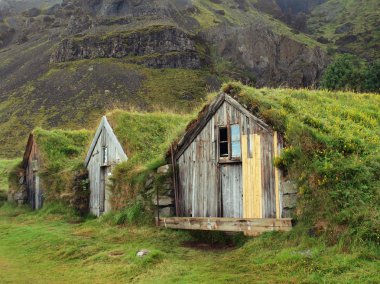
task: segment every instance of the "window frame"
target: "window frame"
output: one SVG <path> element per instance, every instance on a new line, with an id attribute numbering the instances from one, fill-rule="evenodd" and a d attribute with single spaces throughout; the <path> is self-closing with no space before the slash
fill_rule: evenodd
<path id="1" fill-rule="evenodd" d="M 109 165 L 109 161 L 108 148 L 107 146 L 102 146 L 101 149 L 101 165 L 103 166 L 107 166 Z"/>
<path id="2" fill-rule="evenodd" d="M 220 164 L 233 163 L 240 163 L 242 154 L 241 151 L 241 143 L 242 133 L 241 126 L 238 122 L 233 124 L 225 125 L 219 125 L 218 128 L 218 160 Z M 239 142 L 240 151 L 240 155 L 235 157 L 232 156 L 232 143 L 235 142 Z M 233 126 L 238 126 L 239 128 L 239 140 L 233 141 L 232 140 L 231 130 Z M 226 156 L 221 156 L 221 144 L 223 143 L 227 143 L 228 151 L 228 155 Z M 227 129 L 227 141 L 221 141 L 221 129 Z"/>

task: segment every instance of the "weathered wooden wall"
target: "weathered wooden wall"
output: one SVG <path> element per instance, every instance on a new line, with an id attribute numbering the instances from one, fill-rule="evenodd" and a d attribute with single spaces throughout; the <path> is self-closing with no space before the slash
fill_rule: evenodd
<path id="1" fill-rule="evenodd" d="M 201 131 L 177 159 L 178 175 L 178 195 L 180 207 L 179 215 L 189 217 L 231 217 L 240 218 L 246 215 L 252 218 L 276 218 L 277 212 L 276 190 L 280 191 L 280 180 L 273 163 L 275 153 L 274 132 L 262 126 L 255 118 L 243 111 L 231 102 L 226 100 L 221 105 L 214 115 L 205 125 Z M 219 127 L 239 123 L 241 131 L 241 146 L 245 148 L 241 161 L 232 163 L 219 163 L 219 145 L 218 141 Z M 250 144 L 256 142 L 255 147 L 257 155 L 256 160 L 259 162 L 247 164 L 248 161 L 256 157 L 249 158 L 248 148 L 248 136 L 251 140 Z M 244 213 L 248 205 L 252 207 L 249 215 Z M 250 172 L 244 177 L 243 167 Z M 254 196 L 243 198 L 244 193 L 249 194 Z M 254 183 L 257 190 L 252 188 Z M 256 211 L 255 215 L 252 210 Z"/>
<path id="2" fill-rule="evenodd" d="M 111 194 L 106 185 L 113 166 L 119 163 L 123 160 L 124 153 L 120 153 L 120 148 L 115 140 L 116 139 L 112 131 L 109 130 L 109 125 L 107 128 L 104 124 L 101 128 L 97 138 L 96 143 L 92 150 L 91 156 L 88 163 L 87 168 L 89 173 L 90 187 L 90 212 L 95 215 L 98 216 L 111 210 L 111 202 L 110 204 Z M 102 155 L 102 148 L 107 147 L 107 164 L 103 166 Z"/>
<path id="3" fill-rule="evenodd" d="M 42 183 L 38 172 L 41 167 L 42 163 L 41 156 L 40 158 L 38 147 L 33 138 L 29 142 L 27 147 L 31 147 L 30 150 L 29 155 L 27 158 L 25 170 L 25 181 L 27 190 L 27 194 L 28 202 L 33 209 L 37 210 L 42 208 L 43 204 L 43 194 Z"/>

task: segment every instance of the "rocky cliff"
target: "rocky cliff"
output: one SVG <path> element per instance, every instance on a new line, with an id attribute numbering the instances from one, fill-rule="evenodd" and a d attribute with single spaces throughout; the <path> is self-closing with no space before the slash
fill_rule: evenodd
<path id="1" fill-rule="evenodd" d="M 311 47 L 285 36 L 274 33 L 266 27 L 258 25 L 234 29 L 228 28 L 213 33 L 212 37 L 217 47 L 217 53 L 219 56 L 237 64 L 238 68 L 246 70 L 251 73 L 255 81 L 256 86 L 281 86 L 301 87 L 312 86 L 316 84 L 327 61 L 327 57 L 325 53 L 319 46 Z"/>
<path id="2" fill-rule="evenodd" d="M 197 44 L 194 38 L 182 31 L 174 27 L 168 26 L 150 26 L 150 27 L 133 31 L 110 34 L 101 37 L 97 36 L 88 36 L 81 38 L 72 38 L 66 39 L 61 42 L 53 53 L 50 60 L 51 63 L 63 62 L 81 59 L 110 58 L 120 58 L 127 57 L 133 62 L 151 67 L 162 68 L 201 68 L 202 64 L 201 57 L 197 50 Z"/>

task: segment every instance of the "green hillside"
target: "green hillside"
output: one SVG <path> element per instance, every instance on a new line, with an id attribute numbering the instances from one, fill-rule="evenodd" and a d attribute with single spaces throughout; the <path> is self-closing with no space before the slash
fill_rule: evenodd
<path id="1" fill-rule="evenodd" d="M 379 27 L 380 23 L 379 18 L 380 5 L 379 1 L 373 0 L 363 0 L 359 1 L 353 0 L 330 0 L 314 9 L 311 14 L 308 20 L 308 27 L 314 38 L 319 38 L 324 37 L 330 41 L 330 45 L 338 48 L 338 53 L 351 53 L 356 54 L 365 59 L 371 60 L 380 58 L 379 49 L 380 31 Z"/>
<path id="2" fill-rule="evenodd" d="M 75 129 L 94 127 L 99 117 L 109 110 L 120 108 L 148 111 L 167 109 L 186 112 L 199 105 L 207 92 L 219 89 L 222 82 L 233 78 L 265 85 L 276 86 L 280 85 L 301 86 L 315 84 L 326 61 L 324 46 L 303 33 L 295 32 L 284 23 L 267 14 L 257 11 L 254 0 L 238 2 L 233 0 L 213 1 L 154 1 L 150 0 L 132 5 L 128 2 L 117 4 L 116 0 L 97 4 L 92 1 L 75 0 L 50 9 L 35 10 L 30 13 L 16 10 L 0 12 L 0 157 L 12 158 L 20 155 L 29 132 L 36 127 L 48 129 L 56 127 Z M 134 35 L 122 47 L 113 47 L 120 37 L 128 33 Z M 124 47 L 136 46 L 135 52 L 116 56 L 114 51 Z M 81 53 L 86 47 L 94 53 L 90 59 Z M 174 28 L 183 34 L 170 37 L 170 33 Z M 200 57 L 200 62 L 192 61 L 192 56 Z M 247 50 L 244 55 L 239 51 L 240 47 Z M 56 53 L 67 55 L 57 59 Z M 63 44 L 72 40 L 75 44 Z M 186 40 L 175 41 L 185 36 Z M 261 44 L 252 46 L 256 41 Z M 167 42 L 163 47 L 160 42 Z"/>
<path id="3" fill-rule="evenodd" d="M 1 156 L 10 158 L 21 155 L 31 127 L 39 126 L 44 128 L 57 127 L 73 129 L 90 128 L 95 127 L 98 119 L 108 110 L 119 108 L 123 108 L 139 110 L 161 110 L 166 109 L 181 112 L 188 111 L 193 107 L 199 104 L 207 88 L 207 72 L 200 70 L 174 69 L 151 69 L 114 59 L 96 59 L 98 60 L 78 61 L 54 66 L 34 80 L 29 81 L 25 86 L 18 87 L 17 91 L 2 103 L 0 99 L 0 121 L 4 121 L 0 126 Z M 10 139 L 20 138 L 10 144 Z"/>

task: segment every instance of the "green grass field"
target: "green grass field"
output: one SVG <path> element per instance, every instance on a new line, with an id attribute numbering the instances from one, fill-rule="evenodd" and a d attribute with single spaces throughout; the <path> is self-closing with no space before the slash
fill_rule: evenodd
<path id="1" fill-rule="evenodd" d="M 317 238 L 299 238 L 299 228 L 288 234 L 272 233 L 253 239 L 240 238 L 236 247 L 225 246 L 216 248 L 201 242 L 187 232 L 160 230 L 154 227 L 114 226 L 107 223 L 108 218 L 87 220 L 79 223 L 59 207 L 49 206 L 36 214 L 24 208 L 15 208 L 7 204 L 0 208 L 0 259 L 1 283 L 225 283 L 230 282 L 243 283 L 379 283 L 380 252 L 378 247 L 357 247 L 343 250 L 339 245 L 327 247 Z M 141 259 L 135 254 L 141 249 L 148 249 L 151 253 Z"/>

